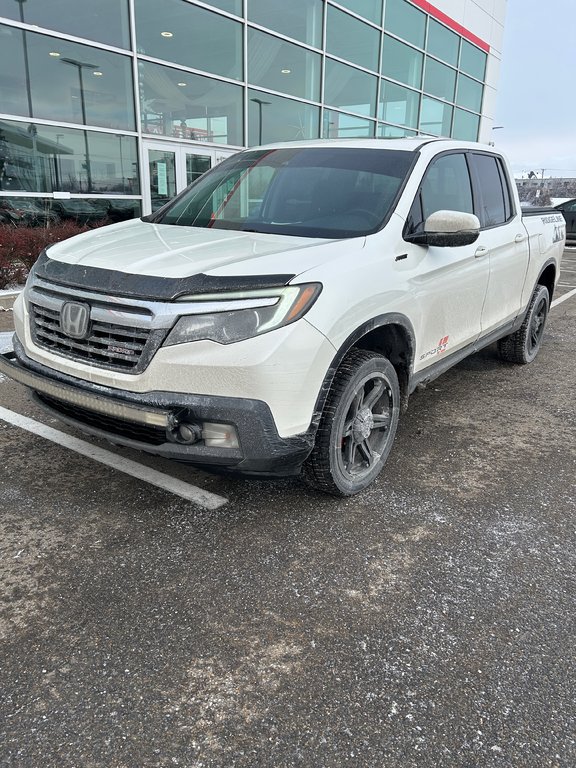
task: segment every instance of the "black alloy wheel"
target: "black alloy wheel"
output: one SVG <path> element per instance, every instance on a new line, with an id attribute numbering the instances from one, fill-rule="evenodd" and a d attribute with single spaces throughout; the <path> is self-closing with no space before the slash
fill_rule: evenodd
<path id="1" fill-rule="evenodd" d="M 363 350 L 354 349 L 347 356 L 338 370 L 317 432 L 315 448 L 303 468 L 306 480 L 313 487 L 336 496 L 348 496 L 356 494 L 370 485 L 381 471 L 392 446 L 398 422 L 400 397 L 398 381 L 395 369 L 387 359 L 375 353 Z"/>
<path id="2" fill-rule="evenodd" d="M 524 321 L 518 331 L 505 337 L 498 342 L 498 350 L 501 358 L 508 362 L 519 364 L 528 364 L 535 359 L 541 346 L 548 314 L 550 301 L 548 289 L 542 285 L 537 285 L 533 293 Z"/>

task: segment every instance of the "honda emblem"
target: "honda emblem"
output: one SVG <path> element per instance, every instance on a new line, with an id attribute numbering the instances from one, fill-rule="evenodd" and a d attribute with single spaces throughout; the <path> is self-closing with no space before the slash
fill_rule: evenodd
<path id="1" fill-rule="evenodd" d="M 86 337 L 88 332 L 90 315 L 90 307 L 86 304 L 75 302 L 67 302 L 63 304 L 60 315 L 60 328 L 65 335 L 71 338 L 78 339 L 82 339 Z"/>

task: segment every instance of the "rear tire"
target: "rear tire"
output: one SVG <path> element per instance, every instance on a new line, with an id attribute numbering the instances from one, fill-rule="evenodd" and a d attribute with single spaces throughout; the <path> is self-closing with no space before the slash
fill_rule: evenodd
<path id="1" fill-rule="evenodd" d="M 387 359 L 375 353 L 354 348 L 344 360 L 337 372 L 324 409 L 316 436 L 315 447 L 303 467 L 304 478 L 313 488 L 335 496 L 344 497 L 353 495 L 367 488 L 380 473 L 391 449 L 399 419 L 400 393 L 396 371 Z"/>
<path id="2" fill-rule="evenodd" d="M 504 361 L 517 364 L 527 364 L 533 361 L 537 355 L 540 348 L 549 309 L 549 291 L 544 285 L 537 285 L 532 296 L 526 315 L 521 327 L 514 333 L 501 339 L 498 343 L 498 349 L 500 356 Z"/>

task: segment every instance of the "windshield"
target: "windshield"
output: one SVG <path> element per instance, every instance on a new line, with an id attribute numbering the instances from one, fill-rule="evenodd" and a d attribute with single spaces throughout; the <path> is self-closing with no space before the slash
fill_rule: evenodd
<path id="1" fill-rule="evenodd" d="M 326 146 L 249 151 L 233 156 L 204 175 L 174 200 L 146 220 L 164 224 L 324 238 L 341 238 L 361 236 L 375 231 L 382 226 L 389 214 L 415 157 L 410 151 Z"/>

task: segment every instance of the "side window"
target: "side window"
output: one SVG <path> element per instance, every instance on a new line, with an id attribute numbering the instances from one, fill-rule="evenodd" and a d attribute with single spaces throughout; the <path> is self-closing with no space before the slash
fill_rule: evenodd
<path id="1" fill-rule="evenodd" d="M 560 209 L 566 212 L 576 212 L 576 201 L 572 201 L 572 202 L 565 204 Z"/>
<path id="2" fill-rule="evenodd" d="M 507 206 L 500 173 L 498 159 L 492 156 L 476 154 L 473 159 L 478 178 L 480 198 L 478 215 L 482 227 L 490 227 L 505 223 L 510 215 L 510 207 L 509 196 Z"/>
<path id="3" fill-rule="evenodd" d="M 418 195 L 414 202 L 409 217 L 409 227 L 414 230 L 421 229 L 427 217 L 438 210 L 449 210 L 473 213 L 474 209 L 471 184 L 467 162 L 464 154 L 456 153 L 442 156 L 433 161 L 427 170 Z"/>

